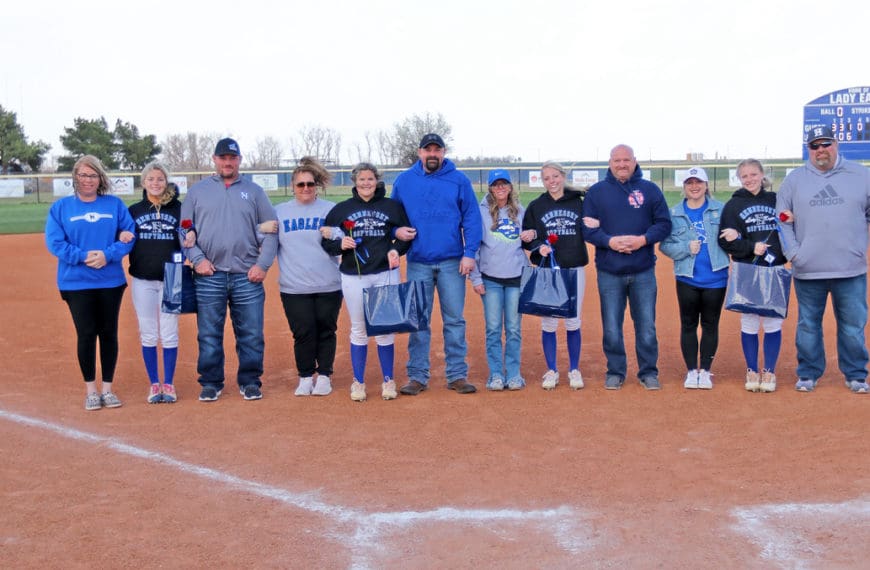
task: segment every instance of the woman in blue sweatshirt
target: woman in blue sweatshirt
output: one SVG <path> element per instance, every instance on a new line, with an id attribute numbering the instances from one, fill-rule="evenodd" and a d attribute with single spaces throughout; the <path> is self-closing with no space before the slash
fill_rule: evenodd
<path id="1" fill-rule="evenodd" d="M 45 238 L 49 251 L 58 258 L 57 284 L 63 300 L 67 303 L 76 329 L 78 362 L 86 387 L 85 410 L 120 407 L 122 403 L 111 390 L 118 354 L 118 318 L 126 280 L 121 261 L 131 250 L 133 243 L 123 243 L 118 239 L 122 231 L 134 231 L 134 224 L 124 203 L 110 193 L 112 184 L 99 159 L 88 154 L 79 159 L 73 167 L 73 194 L 57 201 L 50 208 L 46 223 Z M 99 337 L 102 384 L 99 392 L 96 383 L 96 349 Z"/>
<path id="2" fill-rule="evenodd" d="M 505 170 L 497 169 L 489 172 L 488 181 L 488 192 L 479 205 L 484 230 L 482 241 L 476 259 L 476 265 L 470 276 L 474 291 L 481 295 L 484 308 L 486 331 L 486 349 L 489 374 L 486 385 L 487 389 L 497 391 L 505 389 L 518 390 L 526 385 L 521 373 L 521 316 L 518 311 L 519 289 L 523 268 L 528 266 L 528 259 L 521 245 L 534 239 L 534 230 L 521 231 L 521 222 L 525 211 L 519 202 L 518 194 L 511 182 L 509 173 Z M 504 327 L 505 342 L 502 346 L 502 331 Z"/>
<path id="3" fill-rule="evenodd" d="M 549 266 L 554 255 L 557 267 L 574 269 L 577 274 L 577 316 L 565 319 L 566 337 L 569 359 L 569 387 L 576 390 L 584 387 L 579 365 L 581 349 L 581 327 L 582 304 L 585 288 L 585 267 L 588 263 L 588 254 L 582 231 L 583 203 L 583 193 L 565 185 L 566 172 L 560 164 L 548 160 L 542 166 L 541 173 L 546 191 L 528 205 L 523 220 L 523 230 L 535 230 L 534 239 L 522 245 L 531 252 L 531 263 L 540 266 Z M 542 389 L 554 390 L 559 380 L 556 358 L 556 334 L 559 318 L 541 317 L 543 351 L 548 369 L 542 377 Z"/>

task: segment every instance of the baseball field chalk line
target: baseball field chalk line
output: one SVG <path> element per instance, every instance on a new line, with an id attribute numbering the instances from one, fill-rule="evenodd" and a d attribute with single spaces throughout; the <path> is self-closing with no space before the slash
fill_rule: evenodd
<path id="1" fill-rule="evenodd" d="M 103 436 L 0 409 L 0 418 L 14 423 L 48 431 L 68 439 L 102 445 L 118 453 L 172 468 L 180 472 L 216 482 L 240 491 L 282 503 L 288 506 L 333 519 L 340 526 L 351 527 L 348 532 L 332 531 L 333 537 L 349 547 L 353 569 L 371 568 L 375 556 L 386 552 L 389 548 L 382 542 L 386 534 L 398 532 L 416 525 L 438 523 L 463 524 L 485 528 L 491 524 L 499 524 L 497 534 L 507 540 L 511 540 L 504 525 L 539 525 L 541 533 L 550 537 L 568 554 L 577 554 L 593 547 L 580 527 L 584 514 L 567 506 L 551 509 L 531 510 L 509 509 L 465 509 L 454 507 L 443 507 L 425 511 L 366 512 L 361 510 L 330 504 L 319 499 L 312 493 L 300 493 L 246 479 L 215 469 L 176 459 L 167 454 L 127 444 L 117 438 Z M 516 537 L 523 537 L 528 533 L 528 528 L 517 528 Z"/>
<path id="2" fill-rule="evenodd" d="M 828 550 L 811 539 L 817 529 L 843 532 L 844 526 L 849 536 L 839 535 L 846 539 L 856 539 L 863 542 L 862 530 L 870 517 L 870 499 L 865 497 L 837 503 L 797 504 L 776 504 L 732 509 L 731 514 L 738 522 L 732 529 L 744 535 L 761 549 L 761 557 L 787 568 L 801 569 L 818 567 L 825 559 Z"/>

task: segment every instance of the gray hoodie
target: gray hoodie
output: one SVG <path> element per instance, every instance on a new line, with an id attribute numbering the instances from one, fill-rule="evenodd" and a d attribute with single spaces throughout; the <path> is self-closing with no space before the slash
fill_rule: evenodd
<path id="1" fill-rule="evenodd" d="M 795 278 L 809 279 L 847 278 L 867 273 L 868 223 L 870 219 L 870 170 L 855 162 L 839 157 L 836 164 L 830 171 L 823 172 L 808 163 L 792 171 L 785 179 L 777 195 L 776 212 L 791 210 L 794 216 L 794 223 L 781 223 L 784 254 L 791 261 Z"/>
<path id="2" fill-rule="evenodd" d="M 499 212 L 499 225 L 492 231 L 492 219 L 485 194 L 479 206 L 483 229 L 481 245 L 476 257 L 476 265 L 470 276 L 473 286 L 482 284 L 483 276 L 505 279 L 517 278 L 521 276 L 523 267 L 528 266 L 529 262 L 526 254 L 522 247 L 520 237 L 524 209 L 520 204 L 516 222 L 508 219 L 508 208 L 501 208 Z"/>
<path id="3" fill-rule="evenodd" d="M 319 230 L 329 211 L 336 205 L 332 202 L 318 198 L 310 204 L 300 204 L 295 199 L 281 204 L 275 207 L 278 219 L 278 260 L 280 269 L 279 284 L 281 293 L 300 294 L 309 294 L 323 292 L 333 292 L 341 289 L 341 281 L 338 264 L 340 258 L 331 256 L 321 247 L 321 235 Z"/>

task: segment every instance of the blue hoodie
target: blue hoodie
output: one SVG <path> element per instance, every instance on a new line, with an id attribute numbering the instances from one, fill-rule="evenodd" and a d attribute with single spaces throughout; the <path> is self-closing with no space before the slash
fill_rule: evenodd
<path id="1" fill-rule="evenodd" d="M 450 259 L 465 257 L 474 259 L 482 239 L 482 225 L 477 199 L 469 179 L 448 159 L 444 159 L 441 168 L 433 173 L 426 172 L 420 160 L 397 177 L 392 187 L 391 198 L 402 204 L 412 227 L 418 232 L 407 256 L 408 261 L 433 264 Z"/>
<path id="2" fill-rule="evenodd" d="M 669 236 L 672 226 L 668 207 L 662 192 L 656 184 L 643 179 L 640 167 L 636 166 L 634 173 L 625 183 L 619 182 L 608 168 L 606 179 L 595 184 L 588 190 L 584 204 L 584 216 L 598 219 L 601 227 L 593 228 L 584 227 L 585 240 L 596 246 L 596 268 L 612 274 L 623 275 L 639 273 L 654 267 L 656 259 L 654 245 Z M 643 235 L 646 239 L 646 245 L 631 253 L 621 253 L 610 248 L 608 243 L 612 237 L 621 235 Z"/>

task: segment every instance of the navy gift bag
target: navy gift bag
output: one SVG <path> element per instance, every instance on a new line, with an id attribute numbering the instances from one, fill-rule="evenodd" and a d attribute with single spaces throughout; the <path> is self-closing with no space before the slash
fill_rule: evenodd
<path id="1" fill-rule="evenodd" d="M 197 312 L 197 303 L 193 271 L 191 266 L 180 263 L 166 262 L 164 268 L 164 282 L 161 312 L 177 314 Z"/>
<path id="2" fill-rule="evenodd" d="M 520 313 L 545 317 L 568 318 L 577 317 L 577 270 L 560 268 L 527 266 L 523 268 L 520 287 L 519 308 Z"/>
<path id="3" fill-rule="evenodd" d="M 728 280 L 725 308 L 732 311 L 743 313 L 755 314 L 765 317 L 787 318 L 792 272 L 784 266 L 762 266 L 746 263 L 732 263 Z"/>
<path id="4" fill-rule="evenodd" d="M 366 331 L 368 336 L 421 331 L 429 329 L 428 318 L 428 309 L 426 300 L 424 284 L 419 281 L 407 281 L 407 282 L 363 289 L 363 300 Z"/>

